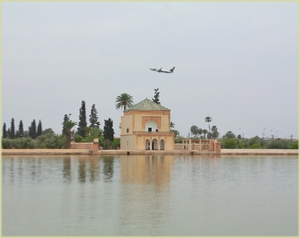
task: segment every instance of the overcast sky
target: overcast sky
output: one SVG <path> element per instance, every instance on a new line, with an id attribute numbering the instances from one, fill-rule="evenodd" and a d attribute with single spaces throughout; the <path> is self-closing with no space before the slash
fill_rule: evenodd
<path id="1" fill-rule="evenodd" d="M 209 129 L 204 117 L 211 116 L 211 126 L 216 125 L 221 137 L 228 131 L 250 137 L 259 136 L 289 138 L 298 138 L 298 2 L 258 2 L 254 3 L 234 2 L 117 2 L 70 2 L 38 3 L 4 2 L 2 6 L 2 122 L 9 126 L 14 117 L 16 130 L 21 119 L 26 131 L 33 120 L 42 121 L 43 129 L 52 128 L 56 133 L 61 134 L 64 114 L 72 113 L 71 120 L 78 122 L 81 100 L 85 101 L 88 120 L 92 104 L 95 104 L 102 129 L 105 119 L 112 118 L 116 137 L 120 134 L 119 126 L 122 110 L 115 110 L 115 98 L 123 92 L 132 95 L 135 104 L 146 98 L 152 99 L 154 95 L 154 88 L 159 88 L 161 104 L 171 110 L 171 120 L 182 136 L 187 136 L 191 126 L 195 125 L 203 129 Z M 150 71 L 149 67 L 155 67 L 169 69 L 176 65 L 174 74 L 166 74 Z"/>

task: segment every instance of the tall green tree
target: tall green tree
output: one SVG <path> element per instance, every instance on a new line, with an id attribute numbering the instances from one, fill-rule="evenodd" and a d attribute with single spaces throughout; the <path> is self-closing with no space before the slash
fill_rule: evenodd
<path id="1" fill-rule="evenodd" d="M 160 92 L 159 91 L 158 92 L 159 88 L 155 89 L 154 90 L 154 98 L 152 98 L 152 101 L 158 104 L 160 104 L 159 97 Z"/>
<path id="2" fill-rule="evenodd" d="M 67 115 L 69 114 L 65 114 L 64 116 L 62 126 L 63 124 L 62 129 L 62 135 L 66 135 L 66 129 L 64 125 L 64 124 L 67 120 L 68 122 L 71 114 Z"/>
<path id="3" fill-rule="evenodd" d="M 123 111 L 125 111 L 127 106 L 128 107 L 129 107 L 133 105 L 133 97 L 130 95 L 126 93 L 122 93 L 121 95 L 117 96 L 115 104 L 116 109 L 122 109 L 123 107 Z"/>
<path id="4" fill-rule="evenodd" d="M 29 136 L 33 139 L 35 139 L 37 135 L 36 123 L 34 119 L 33 120 L 31 123 L 31 126 L 29 128 Z"/>
<path id="5" fill-rule="evenodd" d="M 37 137 L 42 135 L 42 124 L 40 119 L 38 124 L 37 131 Z"/>
<path id="6" fill-rule="evenodd" d="M 7 136 L 6 123 L 3 124 L 2 134 L 2 138 L 6 138 Z"/>
<path id="7" fill-rule="evenodd" d="M 236 138 L 236 136 L 232 131 L 228 131 L 223 137 L 225 139 L 232 139 Z"/>
<path id="8" fill-rule="evenodd" d="M 81 103 L 81 107 L 79 111 L 79 120 L 78 127 L 77 131 L 78 129 L 78 134 L 84 138 L 86 137 L 86 134 L 85 127 L 87 127 L 86 114 L 86 110 L 85 101 L 82 101 Z"/>
<path id="9" fill-rule="evenodd" d="M 22 120 L 20 120 L 18 130 L 18 134 L 17 132 L 18 136 L 16 137 L 23 137 L 24 135 L 24 131 L 23 124 Z"/>
<path id="10" fill-rule="evenodd" d="M 211 136 L 213 139 L 217 139 L 219 135 L 219 133 L 217 128 L 214 124 L 214 127 L 213 125 L 211 129 L 212 131 Z"/>
<path id="11" fill-rule="evenodd" d="M 65 130 L 65 134 L 67 139 L 67 146 L 68 150 L 70 148 L 71 138 L 71 132 L 72 128 L 78 123 L 72 121 L 72 120 L 69 119 L 63 122 L 63 127 L 65 128 L 64 132 Z"/>
<path id="12" fill-rule="evenodd" d="M 194 125 L 192 127 L 191 125 L 190 131 L 192 135 L 194 135 L 195 138 L 198 134 L 199 129 L 198 126 Z"/>
<path id="13" fill-rule="evenodd" d="M 211 132 L 210 128 L 210 124 L 209 124 L 212 120 L 212 118 L 208 116 L 204 119 L 206 120 L 204 121 L 208 123 L 209 131 L 210 132 Z"/>
<path id="14" fill-rule="evenodd" d="M 112 143 L 114 139 L 114 135 L 113 122 L 109 117 L 108 120 L 104 120 L 104 125 L 103 132 L 104 138 L 110 140 Z"/>
<path id="15" fill-rule="evenodd" d="M 12 118 L 11 121 L 10 136 L 11 139 L 15 139 L 15 131 L 14 118 Z"/>
<path id="16" fill-rule="evenodd" d="M 91 110 L 89 119 L 90 123 L 90 126 L 88 127 L 93 128 L 98 128 L 99 130 L 99 126 L 100 124 L 98 120 L 98 113 L 95 107 L 95 104 L 93 104 Z"/>
<path id="17" fill-rule="evenodd" d="M 7 131 L 7 138 L 10 138 L 10 128 L 8 128 Z"/>

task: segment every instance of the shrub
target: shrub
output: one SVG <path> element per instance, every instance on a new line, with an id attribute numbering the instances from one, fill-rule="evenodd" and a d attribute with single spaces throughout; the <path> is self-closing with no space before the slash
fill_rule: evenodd
<path id="1" fill-rule="evenodd" d="M 247 148 L 251 149 L 261 149 L 262 148 L 260 144 L 261 143 L 254 143 L 256 144 L 253 144 Z"/>
<path id="2" fill-rule="evenodd" d="M 112 143 L 112 147 L 113 149 L 117 149 L 120 148 L 120 138 L 114 138 L 113 142 Z"/>
<path id="3" fill-rule="evenodd" d="M 74 138 L 74 141 L 78 143 L 78 142 L 82 142 L 83 138 L 83 137 L 77 134 L 76 134 Z"/>
<path id="4" fill-rule="evenodd" d="M 12 144 L 11 139 L 2 138 L 2 148 L 5 149 L 11 149 L 12 148 Z"/>
<path id="5" fill-rule="evenodd" d="M 104 139 L 103 144 L 103 149 L 107 150 L 112 149 L 112 142 L 110 140 L 106 139 Z"/>
<path id="6" fill-rule="evenodd" d="M 232 149 L 238 148 L 238 144 L 236 139 L 232 138 L 230 139 L 225 139 L 223 142 L 222 146 L 223 148 Z"/>
<path id="7" fill-rule="evenodd" d="M 289 145 L 288 149 L 298 149 L 298 141 L 296 142 L 294 142 L 290 145 Z"/>
<path id="8" fill-rule="evenodd" d="M 268 143 L 267 148 L 270 149 L 288 149 L 288 142 L 284 140 L 278 139 L 274 140 L 273 140 Z"/>
<path id="9" fill-rule="evenodd" d="M 185 137 L 179 136 L 178 136 L 174 138 L 174 142 L 177 143 L 182 143 L 184 138 Z"/>

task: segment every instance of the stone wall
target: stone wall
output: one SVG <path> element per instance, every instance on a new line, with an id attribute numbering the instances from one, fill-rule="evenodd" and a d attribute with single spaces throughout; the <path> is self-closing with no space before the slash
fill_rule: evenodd
<path id="1" fill-rule="evenodd" d="M 190 151 L 194 150 L 203 151 L 210 151 L 218 153 L 221 153 L 221 143 L 216 141 L 217 140 L 208 140 L 190 139 L 186 139 L 185 142 L 181 143 L 176 143 L 174 146 L 174 150 L 186 150 Z"/>
<path id="2" fill-rule="evenodd" d="M 98 151 L 99 150 L 99 146 L 98 139 L 94 139 L 94 141 L 93 142 L 79 143 L 71 142 L 70 145 L 70 149 L 86 149 L 94 151 Z"/>

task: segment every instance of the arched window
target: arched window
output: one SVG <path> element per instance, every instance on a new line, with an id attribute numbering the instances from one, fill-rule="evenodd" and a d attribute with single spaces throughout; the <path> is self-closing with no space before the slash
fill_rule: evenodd
<path id="1" fill-rule="evenodd" d="M 154 133 L 157 129 L 158 131 L 158 127 L 155 121 L 149 120 L 151 121 L 148 121 L 145 125 L 145 131 L 149 132 L 153 132 L 154 130 Z"/>

